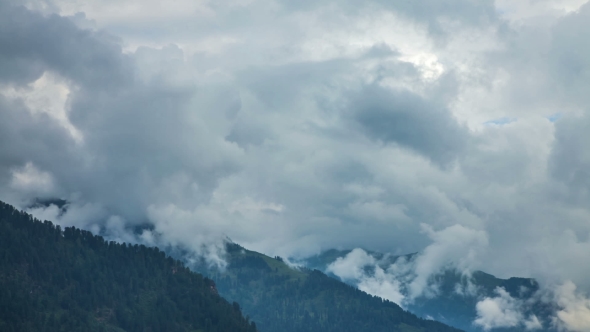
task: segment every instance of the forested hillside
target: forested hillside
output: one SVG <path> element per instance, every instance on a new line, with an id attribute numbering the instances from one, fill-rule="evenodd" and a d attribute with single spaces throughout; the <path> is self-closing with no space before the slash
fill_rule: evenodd
<path id="1" fill-rule="evenodd" d="M 172 259 L 156 248 L 107 242 L 101 237 L 73 227 L 62 229 L 48 221 L 42 222 L 0 201 L 0 331 L 159 331 L 256 332 L 256 326 L 243 317 L 237 303 L 231 304 L 219 296 L 213 281 L 191 271 L 177 260 Z"/>
<path id="2" fill-rule="evenodd" d="M 474 293 L 461 294 L 457 292 L 457 285 L 465 285 L 466 279 L 458 270 L 447 270 L 443 273 L 433 276 L 430 282 L 437 285 L 438 295 L 432 297 L 422 296 L 407 304 L 408 310 L 422 317 L 431 317 L 446 324 L 457 327 L 470 332 L 482 332 L 487 330 L 473 323 L 477 318 L 476 304 L 484 298 L 493 298 L 499 295 L 496 292 L 497 288 L 502 288 L 516 301 L 527 302 L 521 309 L 527 309 L 522 313 L 528 317 L 534 315 L 539 318 L 541 326 L 536 327 L 535 331 L 556 331 L 550 321 L 545 321 L 543 317 L 553 317 L 557 309 L 535 297 L 540 285 L 534 279 L 526 278 L 517 278 L 501 279 L 481 271 L 476 271 L 470 276 L 469 281 Z M 328 266 L 337 260 L 347 256 L 352 250 L 340 250 L 330 249 L 300 262 L 305 266 L 323 271 L 337 280 L 341 280 L 337 275 L 330 273 Z M 400 259 L 410 264 L 417 257 L 417 253 L 399 256 L 367 251 L 368 255 L 372 256 L 380 267 L 385 270 Z M 504 332 L 519 332 L 523 330 L 522 326 L 514 327 L 497 327 L 493 331 Z M 366 277 L 371 277 L 372 270 L 370 266 L 365 266 Z M 356 280 L 343 280 L 356 287 Z M 407 295 L 406 285 L 402 284 L 401 291 Z"/>
<path id="3" fill-rule="evenodd" d="M 419 332 L 443 332 L 460 331 L 435 321 L 422 319 L 402 309 L 396 304 L 367 294 L 328 276 L 317 270 L 295 270 L 287 266 L 280 257 L 272 258 L 259 253 L 247 250 L 236 244 L 230 243 L 228 247 L 228 268 L 224 272 L 202 270 L 216 280 L 220 293 L 231 301 L 237 301 L 243 305 L 243 311 L 255 320 L 261 332 L 378 332 L 382 331 Z"/>

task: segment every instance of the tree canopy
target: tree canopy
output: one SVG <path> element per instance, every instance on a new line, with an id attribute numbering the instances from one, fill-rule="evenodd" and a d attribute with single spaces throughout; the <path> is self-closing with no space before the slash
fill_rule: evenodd
<path id="1" fill-rule="evenodd" d="M 35 331 L 150 331 L 256 332 L 256 326 L 242 315 L 240 307 L 237 303 L 231 304 L 218 295 L 215 283 L 211 280 L 191 271 L 179 261 L 167 256 L 157 248 L 106 241 L 103 237 L 72 227 L 61 228 L 48 221 L 42 222 L 0 201 L 0 332 Z"/>

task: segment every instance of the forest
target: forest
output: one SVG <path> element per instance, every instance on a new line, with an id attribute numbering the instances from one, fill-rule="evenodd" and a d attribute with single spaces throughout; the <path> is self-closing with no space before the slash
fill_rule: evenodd
<path id="1" fill-rule="evenodd" d="M 237 303 L 230 303 L 220 296 L 213 281 L 191 271 L 179 261 L 168 256 L 157 248 L 108 241 L 87 231 L 71 227 L 62 228 L 47 221 L 42 222 L 0 201 L 0 331 L 7 332 L 36 331 L 159 331 L 256 332 L 256 324 L 244 318 Z"/>
<path id="2" fill-rule="evenodd" d="M 435 321 L 424 319 L 404 310 L 395 303 L 368 294 L 316 270 L 302 268 L 296 269 L 290 267 L 279 257 L 271 257 L 246 249 L 235 243 L 227 243 L 227 252 L 228 268 L 224 271 L 207 269 L 205 265 L 193 267 L 216 280 L 220 294 L 231 301 L 236 301 L 242 304 L 244 313 L 256 321 L 261 332 L 276 332 L 280 331 L 291 332 L 378 332 L 383 331 L 418 332 L 454 332 L 459 330 Z"/>
<path id="3" fill-rule="evenodd" d="M 486 332 L 485 328 L 473 323 L 479 317 L 476 308 L 478 302 L 485 298 L 493 298 L 498 296 L 497 289 L 501 288 L 509 294 L 511 298 L 526 304 L 520 308 L 525 316 L 529 317 L 533 315 L 537 317 L 542 326 L 535 328 L 536 332 L 553 332 L 558 331 L 547 317 L 553 317 L 560 308 L 551 303 L 543 300 L 543 296 L 539 284 L 535 279 L 529 278 L 512 277 L 507 279 L 498 278 L 493 275 L 477 270 L 472 272 L 469 276 L 454 268 L 449 268 L 431 277 L 430 283 L 437 286 L 437 296 L 419 296 L 405 306 L 408 310 L 422 317 L 432 317 L 436 320 L 469 332 Z M 353 280 L 343 280 L 329 270 L 328 266 L 339 258 L 347 256 L 352 250 L 339 250 L 331 249 L 297 262 L 309 268 L 317 269 L 336 279 L 347 283 L 354 287 L 358 287 L 358 283 Z M 403 255 L 384 254 L 372 251 L 365 251 L 375 259 L 381 269 L 386 270 L 399 261 L 411 263 L 418 257 L 418 253 Z M 512 326 L 496 327 L 493 331 L 504 332 L 522 332 L 523 326 Z M 365 273 L 369 276 L 374 275 L 375 270 L 365 266 Z M 403 294 L 407 296 L 407 284 L 403 284 L 400 288 Z M 457 286 L 472 290 L 469 292 L 457 292 Z"/>
<path id="4" fill-rule="evenodd" d="M 244 248 L 230 241 L 226 245 L 227 268 L 223 270 L 211 269 L 205 264 L 184 265 L 180 254 L 169 256 L 158 248 L 135 244 L 117 243 L 83 230 L 72 227 L 63 228 L 48 221 L 41 221 L 0 201 L 0 331 L 122 331 L 283 332 L 378 332 L 382 331 L 417 332 L 454 332 L 458 330 L 438 322 L 420 318 L 404 310 L 394 303 L 365 293 L 317 270 L 290 267 L 278 256 L 273 258 Z"/>

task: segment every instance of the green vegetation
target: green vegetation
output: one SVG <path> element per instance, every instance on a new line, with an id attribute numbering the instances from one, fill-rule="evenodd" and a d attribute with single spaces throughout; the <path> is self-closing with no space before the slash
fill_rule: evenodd
<path id="1" fill-rule="evenodd" d="M 102 237 L 71 227 L 63 229 L 47 221 L 42 222 L 0 201 L 0 331 L 6 332 L 19 331 L 153 331 L 256 332 L 256 326 L 243 317 L 237 303 L 230 304 L 218 295 L 213 281 L 191 271 L 178 261 L 168 257 L 160 250 L 139 245 L 119 244 L 105 241 Z"/>
<path id="2" fill-rule="evenodd" d="M 244 312 L 257 322 L 259 330 L 263 332 L 348 332 L 372 332 L 389 331 L 412 332 L 443 332 L 460 331 L 434 321 L 421 319 L 403 310 L 396 304 L 367 294 L 355 288 L 327 276 L 320 271 L 307 269 L 299 270 L 288 267 L 280 257 L 272 258 L 243 248 L 232 243 L 227 245 L 229 267 L 224 271 L 209 270 L 201 266 L 200 270 L 216 280 L 220 293 L 231 301 L 236 301 L 242 304 Z"/>
<path id="3" fill-rule="evenodd" d="M 512 298 L 530 302 L 530 306 L 523 312 L 527 317 L 534 314 L 541 320 L 545 317 L 551 317 L 553 308 L 549 304 L 534 300 L 534 295 L 540 289 L 538 284 L 534 279 L 524 278 L 517 278 L 501 279 L 489 274 L 479 271 L 473 273 L 470 280 L 476 294 L 457 294 L 456 285 L 465 283 L 465 278 L 455 271 L 446 271 L 445 273 L 435 276 L 433 282 L 439 285 L 439 295 L 432 298 L 420 297 L 408 308 L 412 311 L 423 315 L 429 315 L 447 324 L 461 328 L 467 331 L 484 331 L 483 327 L 475 326 L 472 322 L 477 318 L 476 303 L 486 297 L 497 297 L 498 295 L 495 291 L 497 287 L 504 288 Z M 496 328 L 495 331 L 510 332 L 522 332 L 522 326 L 511 328 Z M 555 331 L 549 327 L 550 323 L 546 322 L 545 327 L 536 331 Z"/>
<path id="4" fill-rule="evenodd" d="M 526 316 L 535 315 L 543 322 L 545 327 L 536 331 L 554 331 L 549 321 L 543 321 L 543 317 L 550 317 L 554 315 L 555 309 L 548 303 L 535 299 L 539 286 L 535 279 L 525 278 L 517 278 L 501 279 L 481 271 L 476 271 L 468 278 L 457 271 L 451 269 L 433 276 L 429 283 L 437 285 L 438 295 L 433 297 L 419 297 L 407 305 L 408 310 L 422 317 L 431 317 L 445 324 L 472 332 L 480 332 L 485 330 L 481 327 L 472 324 L 477 317 L 476 304 L 486 297 L 497 297 L 496 288 L 500 287 L 506 290 L 512 298 L 526 302 L 527 306 L 520 308 Z M 308 258 L 300 263 L 307 267 L 326 271 L 328 266 L 339 258 L 345 257 L 352 250 L 338 250 L 332 249 Z M 417 253 L 398 256 L 369 251 L 365 251 L 378 261 L 379 266 L 385 270 L 391 265 L 402 259 L 406 262 L 410 262 L 417 257 Z M 471 293 L 461 294 L 457 292 L 457 285 L 466 286 L 468 281 L 471 285 Z M 524 328 L 520 326 L 510 328 L 497 328 L 493 331 L 512 332 L 520 332 Z M 366 266 L 365 271 L 369 276 L 372 272 L 370 268 Z M 328 273 L 332 277 L 339 280 L 338 276 Z M 352 286 L 356 286 L 353 281 L 347 280 Z M 405 291 L 404 286 L 400 290 Z"/>

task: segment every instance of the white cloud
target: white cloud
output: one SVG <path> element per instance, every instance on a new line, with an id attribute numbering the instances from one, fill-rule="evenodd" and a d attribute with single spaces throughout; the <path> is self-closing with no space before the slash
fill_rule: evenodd
<path id="1" fill-rule="evenodd" d="M 577 10 L 588 1 L 584 0 L 556 0 L 550 1 L 514 0 L 496 0 L 496 6 L 502 16 L 512 21 L 520 22 L 542 18 L 546 20 L 552 18 L 557 18 Z"/>
<path id="2" fill-rule="evenodd" d="M 477 318 L 474 322 L 474 324 L 482 326 L 485 330 L 489 330 L 493 328 L 510 327 L 514 327 L 520 324 L 523 318 L 522 313 L 518 310 L 520 309 L 517 300 L 513 299 L 503 288 L 497 288 L 496 291 L 499 296 L 492 298 L 486 298 L 478 302 L 476 306 L 477 314 Z"/>
<path id="3" fill-rule="evenodd" d="M 431 283 L 430 278 L 434 275 L 442 272 L 446 269 L 455 269 L 463 274 L 469 275 L 481 264 L 480 259 L 482 252 L 487 249 L 488 243 L 488 237 L 485 231 L 473 230 L 460 225 L 451 226 L 440 231 L 435 231 L 428 225 L 422 223 L 422 229 L 431 239 L 433 243 L 424 249 L 417 257 L 414 262 L 416 278 L 409 285 L 409 295 L 414 298 L 424 295 L 431 296 L 436 294 L 436 286 Z"/>
<path id="4" fill-rule="evenodd" d="M 476 307 L 477 317 L 472 324 L 482 327 L 485 331 L 497 328 L 505 328 L 516 327 L 523 328 L 528 331 L 531 330 L 543 329 L 543 325 L 539 319 L 535 314 L 526 314 L 527 310 L 530 310 L 529 305 L 536 300 L 534 297 L 526 301 L 517 298 L 513 298 L 504 288 L 498 287 L 495 289 L 496 297 L 486 297 L 476 303 Z"/>
<path id="5" fill-rule="evenodd" d="M 531 315 L 526 321 L 525 319 L 524 325 L 526 330 L 535 330 L 543 328 L 542 323 L 541 323 L 536 315 Z"/>
<path id="6" fill-rule="evenodd" d="M 333 273 L 344 280 L 357 279 L 363 278 L 365 274 L 363 270 L 366 266 L 374 266 L 376 262 L 375 258 L 359 248 L 356 248 L 349 253 L 344 257 L 339 257 L 327 267 L 327 271 Z"/>
<path id="7" fill-rule="evenodd" d="M 557 316 L 554 321 L 557 326 L 564 328 L 569 331 L 581 332 L 590 331 L 590 300 L 581 294 L 576 292 L 576 286 L 572 281 L 568 281 L 556 288 L 555 294 L 557 298 L 556 300 L 562 309 L 557 312 Z"/>
<path id="8" fill-rule="evenodd" d="M 402 294 L 400 281 L 397 279 L 398 275 L 388 270 L 386 271 L 380 267 L 377 260 L 371 255 L 359 248 L 353 250 L 344 257 L 340 257 L 333 262 L 327 267 L 326 271 L 333 274 L 346 281 L 354 281 L 359 289 L 373 295 L 376 295 L 402 306 L 404 305 L 405 296 Z M 372 272 L 367 272 L 365 268 L 370 268 Z"/>
<path id="9" fill-rule="evenodd" d="M 361 290 L 366 292 L 369 294 L 378 296 L 393 302 L 403 307 L 405 304 L 405 298 L 406 298 L 401 289 L 402 286 L 400 281 L 396 279 L 396 276 L 391 274 L 377 266 L 371 278 L 367 278 L 361 279 L 357 286 Z"/>
<path id="10" fill-rule="evenodd" d="M 70 93 L 70 89 L 66 83 L 55 74 L 46 71 L 35 81 L 30 83 L 25 87 L 9 87 L 0 92 L 3 95 L 11 99 L 18 99 L 22 100 L 31 112 L 35 114 L 43 113 L 49 115 L 60 123 L 78 143 L 83 143 L 83 137 L 81 133 L 77 128 L 73 126 L 68 117 L 67 106 L 67 100 Z"/>
<path id="11" fill-rule="evenodd" d="M 27 162 L 23 167 L 12 170 L 12 177 L 10 185 L 12 188 L 18 191 L 23 192 L 29 195 L 36 195 L 45 196 L 54 192 L 55 188 L 55 184 L 52 175 L 48 172 L 40 170 L 31 162 Z"/>
<path id="12" fill-rule="evenodd" d="M 379 260 L 362 249 L 356 248 L 345 256 L 337 259 L 328 266 L 326 270 L 344 280 L 354 282 L 358 288 L 370 294 L 381 296 L 403 306 L 422 296 L 433 297 L 438 293 L 438 285 L 433 281 L 433 277 L 446 271 L 457 271 L 466 276 L 470 276 L 479 263 L 479 256 L 488 244 L 486 232 L 469 229 L 460 225 L 454 225 L 437 232 L 428 226 L 423 224 L 423 228 L 434 242 L 408 262 L 404 257 L 391 262 L 388 255 Z M 461 287 L 460 291 L 465 294 L 477 292 L 468 280 L 466 285 Z"/>

